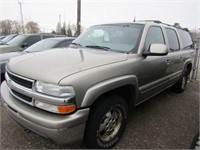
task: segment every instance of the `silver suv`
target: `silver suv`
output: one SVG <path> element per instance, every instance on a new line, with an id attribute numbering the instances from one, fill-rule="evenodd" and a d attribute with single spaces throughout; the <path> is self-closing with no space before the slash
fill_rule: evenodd
<path id="1" fill-rule="evenodd" d="M 63 144 L 82 139 L 88 148 L 111 148 L 119 141 L 126 127 L 129 112 L 136 106 L 162 91 L 172 86 L 178 92 L 184 92 L 192 66 L 192 60 L 194 52 L 190 35 L 184 30 L 156 21 L 151 22 L 139 22 L 97 25 L 91 27 L 77 38 L 71 45 L 70 48 L 27 54 L 13 58 L 7 63 L 6 81 L 2 82 L 1 91 L 4 104 L 11 117 L 23 126 L 33 132 L 38 134 L 46 139 L 50 139 L 59 144 Z"/>

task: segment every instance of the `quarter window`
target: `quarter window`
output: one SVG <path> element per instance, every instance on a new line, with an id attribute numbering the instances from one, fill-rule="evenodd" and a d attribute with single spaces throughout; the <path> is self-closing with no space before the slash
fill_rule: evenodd
<path id="1" fill-rule="evenodd" d="M 181 36 L 181 37 L 183 44 L 183 49 L 185 49 L 190 48 L 193 44 L 191 37 L 188 32 L 187 32 L 183 30 L 179 29 L 178 31 L 180 36 Z"/>
<path id="2" fill-rule="evenodd" d="M 169 43 L 170 50 L 174 50 L 172 51 L 176 50 L 179 50 L 180 48 L 178 38 L 176 33 L 175 30 L 171 29 L 166 28 L 168 29 L 166 29 L 167 36 Z"/>
<path id="3" fill-rule="evenodd" d="M 162 29 L 160 27 L 152 26 L 154 27 L 150 27 L 147 33 L 145 44 L 145 50 L 148 50 L 149 49 L 151 44 L 165 44 L 164 38 L 163 36 Z"/>

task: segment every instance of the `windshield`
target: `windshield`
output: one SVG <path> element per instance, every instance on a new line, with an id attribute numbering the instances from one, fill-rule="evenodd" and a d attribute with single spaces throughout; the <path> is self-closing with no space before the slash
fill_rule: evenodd
<path id="1" fill-rule="evenodd" d="M 13 39 L 13 37 L 17 36 L 15 35 L 8 35 L 10 36 L 5 36 L 7 37 L 3 39 L 2 42 L 5 43 L 6 43 L 12 39 Z"/>
<path id="2" fill-rule="evenodd" d="M 53 48 L 56 44 L 60 42 L 60 40 L 49 39 L 45 39 L 43 40 L 38 42 L 29 47 L 24 51 L 27 52 L 31 52 L 42 51 Z"/>
<path id="3" fill-rule="evenodd" d="M 18 35 L 18 36 L 11 40 L 12 41 L 7 42 L 8 45 L 15 46 L 20 46 L 21 43 L 25 40 L 27 36 L 25 35 Z"/>
<path id="4" fill-rule="evenodd" d="M 88 29 L 83 33 L 75 40 L 72 42 L 75 44 L 83 47 L 98 48 L 104 48 L 108 50 L 109 49 L 113 51 L 129 52 L 129 51 L 138 49 L 137 48 L 137 45 L 140 38 L 140 35 L 143 28 L 143 25 L 132 25 L 134 24 L 129 25 L 125 24 L 127 25 L 121 24 L 123 25 L 108 25 L 94 26 Z"/>

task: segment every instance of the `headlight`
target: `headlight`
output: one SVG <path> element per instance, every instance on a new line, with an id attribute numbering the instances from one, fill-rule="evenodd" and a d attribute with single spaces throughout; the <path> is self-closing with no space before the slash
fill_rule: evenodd
<path id="1" fill-rule="evenodd" d="M 48 84 L 43 82 L 37 81 L 35 84 L 35 91 L 41 93 L 55 97 L 56 100 L 56 97 L 61 98 L 66 101 L 68 99 L 69 101 L 64 105 L 58 106 L 60 105 L 51 104 L 47 102 L 45 102 L 35 99 L 35 105 L 36 107 L 47 111 L 56 113 L 61 114 L 66 114 L 74 112 L 76 109 L 75 98 L 75 94 L 74 90 L 72 86 L 61 86 L 52 84 Z"/>
<path id="2" fill-rule="evenodd" d="M 74 91 L 72 86 L 61 86 L 57 85 L 49 84 L 43 82 L 37 81 L 35 85 L 35 90 L 38 92 L 53 96 L 60 97 L 71 97 L 75 95 Z"/>

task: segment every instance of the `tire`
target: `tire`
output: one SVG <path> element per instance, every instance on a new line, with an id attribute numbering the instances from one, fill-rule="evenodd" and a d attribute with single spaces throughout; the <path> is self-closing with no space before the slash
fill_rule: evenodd
<path id="1" fill-rule="evenodd" d="M 189 76 L 189 72 L 188 69 L 185 69 L 185 70 L 181 78 L 173 87 L 174 91 L 178 93 L 180 93 L 184 91 L 186 87 Z"/>
<path id="2" fill-rule="evenodd" d="M 193 140 L 191 144 L 190 149 L 200 149 L 200 138 L 199 133 L 197 133 Z"/>
<path id="3" fill-rule="evenodd" d="M 100 149 L 107 148 L 112 148 L 118 142 L 124 131 L 126 127 L 128 114 L 128 106 L 126 102 L 122 97 L 118 96 L 111 96 L 100 100 L 100 103 L 98 103 L 92 108 L 86 127 L 84 139 L 84 144 L 89 148 L 97 149 L 98 148 L 102 148 Z"/>
<path id="4" fill-rule="evenodd" d="M 0 83 L 2 83 L 5 79 L 4 73 L 2 73 L 1 76 Z"/>

